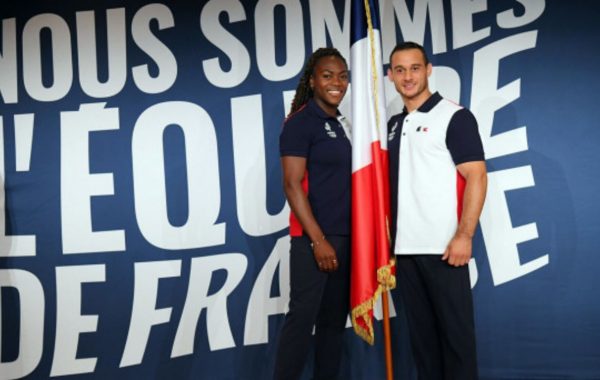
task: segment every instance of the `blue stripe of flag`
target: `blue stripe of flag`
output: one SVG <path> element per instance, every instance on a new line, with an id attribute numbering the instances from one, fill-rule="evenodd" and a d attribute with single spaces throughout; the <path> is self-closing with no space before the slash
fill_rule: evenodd
<path id="1" fill-rule="evenodd" d="M 365 0 L 352 0 L 351 19 L 351 46 L 356 42 L 366 38 L 368 33 L 368 25 L 366 17 L 365 4 Z M 370 9 L 373 28 L 380 30 L 378 2 L 377 0 L 370 0 L 368 1 Z"/>

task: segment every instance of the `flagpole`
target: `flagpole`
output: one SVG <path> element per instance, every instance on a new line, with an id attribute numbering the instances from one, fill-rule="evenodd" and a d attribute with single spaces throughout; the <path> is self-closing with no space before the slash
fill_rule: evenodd
<path id="1" fill-rule="evenodd" d="M 352 284 L 351 292 L 352 322 L 356 333 L 372 345 L 374 341 L 373 310 L 377 299 L 382 296 L 386 380 L 393 380 L 393 373 L 388 290 L 395 287 L 395 260 L 390 255 L 389 245 L 390 241 L 389 222 L 387 135 L 381 54 L 379 13 L 376 0 L 352 0 L 352 34 L 351 38 L 352 56 L 352 77 L 353 93 L 352 98 L 354 130 L 352 134 L 353 147 L 352 198 Z"/>
<path id="2" fill-rule="evenodd" d="M 383 291 L 382 294 L 383 323 L 384 335 L 385 359 L 387 380 L 393 380 L 392 350 L 391 345 L 391 335 L 389 317 L 389 306 L 388 291 Z"/>

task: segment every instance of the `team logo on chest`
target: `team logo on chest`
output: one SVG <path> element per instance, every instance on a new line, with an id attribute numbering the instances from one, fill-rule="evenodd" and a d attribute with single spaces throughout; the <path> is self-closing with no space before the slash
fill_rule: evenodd
<path id="1" fill-rule="evenodd" d="M 329 137 L 334 138 L 338 137 L 337 136 L 335 132 L 336 131 L 333 131 L 331 126 L 330 126 L 328 122 L 327 121 L 324 125 L 324 127 Z"/>
<path id="2" fill-rule="evenodd" d="M 398 122 L 396 122 L 391 129 L 388 136 L 388 141 L 392 141 L 394 139 L 396 132 L 397 127 L 398 129 Z"/>
<path id="3" fill-rule="evenodd" d="M 429 128 L 428 127 L 420 126 L 416 128 L 416 132 L 424 132 L 424 133 L 428 132 Z"/>

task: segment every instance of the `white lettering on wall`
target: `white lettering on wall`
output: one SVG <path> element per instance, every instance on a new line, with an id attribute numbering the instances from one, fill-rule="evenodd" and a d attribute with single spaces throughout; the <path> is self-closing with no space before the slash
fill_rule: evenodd
<path id="1" fill-rule="evenodd" d="M 235 343 L 231 330 L 227 305 L 227 298 L 239 284 L 246 271 L 248 260 L 244 255 L 237 253 L 227 253 L 223 254 L 205 257 L 199 257 L 192 259 L 190 277 L 186 299 L 181 318 L 172 348 L 171 357 L 177 357 L 193 353 L 194 341 L 199 318 L 202 310 L 206 309 L 206 317 L 208 340 L 211 351 L 235 347 Z M 225 270 L 227 274 L 226 280 L 219 290 L 209 295 L 209 289 L 213 273 L 219 270 Z"/>
<path id="2" fill-rule="evenodd" d="M 253 95 L 231 99 L 232 115 L 233 143 L 237 209 L 240 225 L 246 234 L 253 236 L 263 236 L 286 228 L 289 216 L 289 208 L 286 202 L 280 212 L 273 216 L 268 214 L 266 206 L 267 202 L 267 186 L 264 132 L 261 99 L 260 95 Z"/>
<path id="3" fill-rule="evenodd" d="M 81 315 L 83 297 L 82 292 L 82 283 L 105 282 L 105 264 L 97 265 L 80 265 L 57 267 L 56 272 L 56 333 L 54 354 L 50 376 L 60 376 L 93 372 L 98 358 L 82 358 L 77 356 L 77 350 L 79 343 L 79 337 L 81 333 L 96 332 L 98 323 L 98 315 Z"/>
<path id="4" fill-rule="evenodd" d="M 302 69 L 305 59 L 305 42 L 302 6 L 298 1 L 286 0 L 259 0 L 255 10 L 255 28 L 256 56 L 259 71 L 265 79 L 272 81 L 280 81 L 288 79 L 294 76 Z M 286 59 L 284 64 L 280 65 L 276 62 L 275 19 L 275 8 L 279 6 L 285 9 L 285 18 L 281 20 L 285 25 L 285 55 Z"/>
<path id="5" fill-rule="evenodd" d="M 478 50 L 474 54 L 472 87 L 471 92 L 471 109 L 477 117 L 486 155 L 486 159 L 490 159 L 527 150 L 528 148 L 525 126 L 492 136 L 492 128 L 495 112 L 514 101 L 520 97 L 520 79 L 517 79 L 497 89 L 498 81 L 500 60 L 509 56 L 535 47 L 536 43 L 537 31 L 530 31 L 511 36 L 494 42 Z"/>
<path id="6" fill-rule="evenodd" d="M 350 38 L 350 0 L 345 0 L 343 19 L 343 27 L 341 26 L 332 1 L 314 0 L 309 1 L 312 47 L 315 51 L 318 47 L 329 46 L 336 47 L 345 58 L 350 62 L 349 48 Z M 327 44 L 327 35 L 329 35 L 331 43 Z"/>
<path id="7" fill-rule="evenodd" d="M 5 104 L 11 104 L 18 102 L 18 85 L 17 47 L 16 26 L 16 18 L 2 19 L 2 37 L 0 55 L 0 97 Z"/>
<path id="8" fill-rule="evenodd" d="M 156 3 L 144 6 L 134 15 L 132 23 L 132 36 L 135 42 L 142 51 L 152 58 L 158 68 L 158 75 L 153 77 L 150 73 L 148 64 L 133 67 L 132 71 L 134 81 L 139 89 L 147 93 L 154 94 L 164 92 L 174 84 L 177 77 L 178 68 L 176 58 L 166 45 L 155 36 L 150 29 L 150 23 L 156 21 L 158 25 L 158 29 L 162 30 L 174 27 L 174 18 L 172 12 L 166 5 Z"/>
<path id="9" fill-rule="evenodd" d="M 67 254 L 118 251 L 125 251 L 125 234 L 123 230 L 101 231 L 93 231 L 92 224 L 91 201 L 92 196 L 114 195 L 113 173 L 97 173 L 91 174 L 89 164 L 90 160 L 89 147 L 90 132 L 113 130 L 119 130 L 119 110 L 115 108 L 105 108 L 105 103 L 81 104 L 79 111 L 66 111 L 61 113 L 61 221 L 63 252 Z"/>
<path id="10" fill-rule="evenodd" d="M 496 171 L 488 174 L 488 193 L 480 219 L 482 234 L 485 242 L 494 285 L 499 285 L 523 276 L 549 264 L 549 256 L 545 254 L 527 263 L 521 263 L 517 244 L 538 238 L 536 222 L 513 228 L 505 192 L 535 186 L 531 165 L 517 168 Z"/>
<path id="11" fill-rule="evenodd" d="M 500 88 L 497 88 L 500 59 L 534 47 L 536 43 L 537 31 L 529 31 L 505 38 L 488 45 L 475 52 L 471 100 L 471 109 L 477 117 L 487 160 L 527 150 L 528 146 L 525 126 L 505 132 L 492 135 L 494 112 L 511 103 L 520 97 L 520 78 Z M 488 173 L 488 192 L 480 220 L 482 232 L 485 243 L 494 284 L 498 285 L 525 275 L 547 264 L 549 259 L 547 254 L 527 263 L 521 264 L 517 245 L 521 242 L 538 238 L 537 227 L 535 223 L 513 228 L 505 195 L 506 191 L 535 186 L 531 166 Z"/>
<path id="12" fill-rule="evenodd" d="M 246 313 L 244 335 L 244 345 L 251 345 L 267 343 L 269 330 L 268 325 L 269 317 L 273 315 L 283 314 L 287 312 L 289 300 L 289 284 L 290 278 L 289 259 L 290 239 L 287 235 L 278 239 L 272 251 L 256 279 L 249 301 Z M 280 296 L 271 298 L 270 293 L 277 267 L 279 270 L 279 275 L 277 279 Z"/>
<path id="13" fill-rule="evenodd" d="M 216 223 L 221 203 L 221 192 L 219 178 L 219 164 L 215 128 L 209 115 L 204 109 L 192 103 L 175 101 L 161 103 L 151 106 L 142 113 L 135 124 L 132 140 L 132 150 L 135 210 L 139 228 L 146 239 L 154 246 L 169 250 L 196 248 L 225 244 L 225 223 Z M 166 193 L 163 136 L 164 130 L 171 125 L 176 125 L 183 132 L 185 143 L 185 153 L 187 167 L 188 217 L 184 225 L 174 226 L 169 222 Z"/>
<path id="14" fill-rule="evenodd" d="M 206 78 L 209 82 L 215 86 L 223 88 L 232 88 L 242 83 L 248 76 L 250 69 L 250 56 L 248 50 L 239 40 L 220 24 L 219 17 L 221 13 L 226 12 L 230 23 L 234 23 L 247 20 L 243 5 L 237 0 L 212 0 L 205 5 L 200 16 L 200 27 L 205 37 L 214 45 L 226 54 L 229 61 L 230 69 L 226 71 L 223 68 L 222 60 L 216 57 L 205 60 L 202 63 Z"/>
<path id="15" fill-rule="evenodd" d="M 414 1 L 414 12 L 410 12 L 405 0 L 394 1 L 390 0 L 384 0 L 380 2 L 380 15 L 382 34 L 383 64 L 389 63 L 389 52 L 391 52 L 396 44 L 396 25 L 400 28 L 402 38 L 397 41 L 413 41 L 418 43 L 424 45 L 425 34 L 427 25 L 429 25 L 432 42 L 432 50 L 434 54 L 442 53 L 447 51 L 444 12 L 442 0 L 432 0 Z"/>
<path id="16" fill-rule="evenodd" d="M 2 343 L 0 347 L 0 380 L 16 379 L 23 378 L 33 372 L 40 362 L 43 353 L 44 323 L 45 307 L 44 290 L 40 281 L 35 275 L 27 271 L 19 269 L 0 269 L 0 305 L 2 305 L 2 288 L 14 288 L 18 293 L 19 304 L 17 309 L 12 309 L 13 313 L 18 310 L 19 316 L 19 346 L 17 358 L 10 362 L 2 362 Z M 2 342 L 2 323 L 0 323 L 0 343 Z M 0 321 L 5 312 L 3 308 L 0 317 Z"/>
<path id="17" fill-rule="evenodd" d="M 489 36 L 491 28 L 489 26 L 478 30 L 477 31 L 473 30 L 473 15 L 487 10 L 487 0 L 452 0 L 452 17 L 453 39 L 453 49 L 457 49 L 479 41 Z"/>
<path id="18" fill-rule="evenodd" d="M 539 18 L 543 13 L 546 5 L 545 0 L 517 0 L 524 8 L 524 12 L 519 16 L 517 16 L 514 9 L 507 10 L 502 12 L 497 15 L 497 22 L 500 27 L 505 28 L 517 28 L 533 22 Z"/>
<path id="19" fill-rule="evenodd" d="M 0 114 L 0 257 L 36 256 L 36 235 L 7 235 L 7 223 L 10 219 L 7 214 L 6 210 L 7 204 L 5 197 L 5 175 L 6 171 L 4 149 L 4 127 L 3 118 Z M 15 137 L 15 146 L 17 171 L 28 169 L 29 158 L 31 154 L 31 144 L 33 132 L 33 126 L 34 114 L 14 115 Z"/>
<path id="20" fill-rule="evenodd" d="M 63 98 L 71 88 L 73 76 L 73 67 L 71 47 L 70 43 L 71 39 L 69 28 L 65 20 L 56 14 L 39 14 L 28 20 L 23 29 L 23 75 L 24 85 L 29 95 L 34 99 L 40 101 L 53 101 Z M 41 34 L 45 29 L 49 30 L 51 43 L 51 60 L 42 62 L 41 51 Z M 52 84 L 47 86 L 43 83 L 43 65 L 52 65 Z"/>
<path id="21" fill-rule="evenodd" d="M 85 11 L 76 13 L 78 67 L 81 88 L 87 95 L 98 98 L 109 97 L 118 94 L 124 87 L 127 77 L 127 60 L 125 14 L 125 8 L 106 10 L 107 28 L 107 51 L 99 57 L 107 57 L 108 77 L 105 82 L 100 82 L 98 78 L 98 48 L 97 44 L 94 11 Z"/>
<path id="22" fill-rule="evenodd" d="M 141 364 L 150 335 L 152 327 L 161 324 L 169 322 L 171 318 L 172 307 L 160 308 L 156 308 L 158 294 L 159 280 L 165 278 L 179 277 L 181 270 L 181 260 L 171 260 L 167 261 L 143 262 L 135 264 L 135 273 L 133 305 L 129 330 L 122 358 L 119 366 L 123 367 Z"/>

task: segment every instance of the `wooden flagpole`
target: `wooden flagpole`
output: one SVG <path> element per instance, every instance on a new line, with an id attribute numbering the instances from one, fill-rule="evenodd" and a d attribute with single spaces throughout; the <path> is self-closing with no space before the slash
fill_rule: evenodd
<path id="1" fill-rule="evenodd" d="M 386 380 L 393 380 L 393 367 L 392 360 L 391 337 L 389 317 L 389 306 L 388 291 L 384 290 L 382 293 L 383 325 L 384 333 L 385 361 L 386 367 Z"/>

